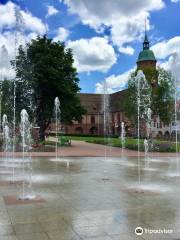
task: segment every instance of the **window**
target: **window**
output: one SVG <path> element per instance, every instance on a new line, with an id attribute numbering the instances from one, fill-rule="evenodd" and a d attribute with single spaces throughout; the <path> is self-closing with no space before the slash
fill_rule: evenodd
<path id="1" fill-rule="evenodd" d="M 81 119 L 77 122 L 80 124 L 82 124 L 82 119 Z"/>
<path id="2" fill-rule="evenodd" d="M 120 123 L 120 114 L 118 112 L 117 117 L 117 122 Z"/>
<path id="3" fill-rule="evenodd" d="M 95 116 L 91 116 L 91 124 L 95 124 Z"/>
<path id="4" fill-rule="evenodd" d="M 112 121 L 114 124 L 114 114 L 112 114 Z"/>

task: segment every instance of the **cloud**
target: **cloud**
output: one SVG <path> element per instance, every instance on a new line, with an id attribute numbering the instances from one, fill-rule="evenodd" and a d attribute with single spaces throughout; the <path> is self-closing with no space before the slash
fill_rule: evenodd
<path id="1" fill-rule="evenodd" d="M 1 50 L 4 45 L 6 47 L 7 53 L 6 59 L 7 59 L 6 63 L 4 67 L 2 67 L 2 60 L 0 60 L 0 73 L 1 75 L 3 71 L 3 76 L 9 78 L 13 78 L 15 75 L 14 70 L 11 68 L 10 61 L 14 59 L 15 57 L 15 36 L 14 32 L 10 31 L 6 31 L 0 34 L 0 56 L 1 54 Z M 33 32 L 31 32 L 25 36 L 19 35 L 18 34 L 17 45 L 17 49 L 19 45 L 24 45 L 37 37 L 37 33 Z"/>
<path id="2" fill-rule="evenodd" d="M 174 76 L 175 74 L 177 78 L 178 77 L 180 76 L 180 36 L 176 36 L 172 38 L 171 39 L 162 41 L 156 44 L 151 48 L 154 52 L 156 56 L 157 59 L 159 59 L 159 63 L 158 64 L 162 67 L 173 72 Z"/>
<path id="3" fill-rule="evenodd" d="M 127 47 L 120 47 L 119 50 L 121 52 L 129 55 L 133 55 L 134 53 L 134 49 L 131 47 L 129 46 L 125 46 Z"/>
<path id="4" fill-rule="evenodd" d="M 23 31 L 22 32 L 18 32 L 16 36 L 17 38 L 17 49 L 20 44 L 22 44 L 23 45 L 28 42 L 39 34 L 44 34 L 46 31 L 46 27 L 42 20 L 34 16 L 28 11 L 21 10 L 19 7 L 10 1 L 9 1 L 5 4 L 0 4 L 0 30 L 2 30 L 0 34 L 0 50 L 1 52 L 1 47 L 4 45 L 7 50 L 7 55 L 9 60 L 7 65 L 6 66 L 2 66 L 2 61 L 0 64 L 0 74 L 4 75 L 3 76 L 3 77 L 12 78 L 15 76 L 14 70 L 11 68 L 10 64 L 10 60 L 14 59 L 15 57 L 15 31 L 14 33 L 16 21 L 15 16 L 15 9 L 18 9 L 18 13 L 20 16 L 19 21 L 19 25 Z"/>
<path id="5" fill-rule="evenodd" d="M 130 18 L 124 17 L 122 17 L 115 22 L 113 24 L 110 31 L 111 33 L 111 39 L 114 45 L 118 46 L 119 47 L 119 51 L 123 53 L 129 54 L 129 51 L 124 51 L 126 47 L 124 46 L 138 40 L 141 40 L 144 35 L 144 19 L 148 18 L 149 16 L 150 15 L 146 12 L 140 12 L 139 14 L 135 15 Z M 150 23 L 148 19 L 147 20 L 147 28 L 149 31 L 150 27 Z M 131 54 L 133 53 L 132 48 L 131 46 Z"/>
<path id="6" fill-rule="evenodd" d="M 14 58 L 15 50 L 15 31 L 14 33 L 15 27 L 15 21 L 16 23 L 15 16 L 15 7 L 19 7 L 10 1 L 4 5 L 0 4 L 0 27 L 4 31 L 1 31 L 0 36 L 0 47 L 4 45 L 8 51 L 9 58 L 12 59 Z M 17 45 L 22 44 L 24 44 L 37 36 L 39 34 L 44 34 L 46 30 L 46 28 L 45 24 L 43 24 L 42 20 L 33 16 L 30 12 L 19 9 L 20 19 L 21 23 L 20 23 L 24 29 L 24 32 L 20 33 L 18 31 L 17 36 Z"/>
<path id="7" fill-rule="evenodd" d="M 180 54 L 180 36 L 176 36 L 172 38 L 171 39 L 162 41 L 152 46 L 151 48 L 154 52 L 157 58 L 162 59 L 164 59 L 173 53 L 178 52 L 176 53 Z"/>
<path id="8" fill-rule="evenodd" d="M 15 9 L 16 5 L 10 1 L 6 3 L 8 4 L 2 5 L 4 4 L 0 4 L 0 28 L 3 29 L 10 29 L 14 27 L 15 27 L 15 21 L 16 23 L 15 16 Z M 46 31 L 46 26 L 42 21 L 42 20 L 34 16 L 28 11 L 20 10 L 20 12 L 24 20 L 24 29 L 27 31 L 31 31 L 35 32 L 39 34 L 44 34 Z"/>
<path id="9" fill-rule="evenodd" d="M 46 17 L 51 17 L 49 16 L 57 15 L 59 11 L 53 6 L 52 5 L 48 5 L 47 8 L 47 13 Z"/>
<path id="10" fill-rule="evenodd" d="M 114 75 L 114 74 L 108 77 L 104 80 L 106 83 L 107 88 L 107 92 L 110 93 L 116 92 L 122 90 L 126 88 L 130 74 L 134 69 L 134 68 L 123 73 L 118 75 Z M 104 91 L 104 86 L 103 82 L 97 82 L 95 86 L 95 92 L 98 93 L 103 93 Z"/>
<path id="11" fill-rule="evenodd" d="M 0 4 L 0 28 L 6 27 L 10 27 L 14 26 L 15 20 L 14 12 L 15 4 L 11 3 L 13 2 L 8 2 L 8 3 L 4 5 L 2 4 Z"/>
<path id="12" fill-rule="evenodd" d="M 54 37 L 54 41 L 62 41 L 62 42 L 67 40 L 68 37 L 70 33 L 69 30 L 62 27 L 59 27 L 57 31 L 57 35 Z"/>
<path id="13" fill-rule="evenodd" d="M 25 26 L 26 30 L 35 32 L 41 35 L 46 33 L 47 29 L 47 27 L 42 21 L 42 20 L 36 17 L 32 16 L 33 15 L 29 12 L 27 12 L 21 11 L 23 17 L 25 22 Z"/>
<path id="14" fill-rule="evenodd" d="M 179 54 L 175 54 L 175 53 L 173 54 L 167 58 L 168 59 L 164 61 L 160 61 L 156 64 L 159 66 L 163 68 L 168 71 L 171 71 L 174 77 L 175 76 L 178 80 L 179 82 L 180 80 L 180 56 Z"/>
<path id="15" fill-rule="evenodd" d="M 180 0 L 171 0 L 171 2 L 175 3 L 180 2 Z"/>
<path id="16" fill-rule="evenodd" d="M 74 55 L 75 62 L 75 66 L 78 70 L 80 72 L 85 72 L 96 71 L 105 72 L 109 70 L 116 62 L 116 57 L 115 52 L 112 46 L 109 44 L 107 39 L 100 37 L 94 37 L 90 39 L 82 39 L 74 41 L 69 41 L 67 45 L 67 47 L 72 48 Z"/>
<path id="17" fill-rule="evenodd" d="M 138 1 L 130 0 L 98 0 L 100 1 L 92 0 L 64 0 L 64 3 L 67 4 L 69 12 L 73 14 L 77 14 L 80 18 L 83 24 L 88 25 L 97 31 L 103 32 L 104 29 L 109 28 L 111 35 L 111 39 L 114 45 L 118 46 L 120 51 L 122 50 L 123 53 L 129 54 L 129 51 L 124 51 L 124 44 L 130 43 L 136 40 L 141 37 L 144 32 L 144 21 L 147 17 L 147 30 L 150 30 L 150 25 L 149 18 L 151 11 L 155 11 L 159 10 L 163 8 L 165 4 L 162 0 L 136 0 Z"/>

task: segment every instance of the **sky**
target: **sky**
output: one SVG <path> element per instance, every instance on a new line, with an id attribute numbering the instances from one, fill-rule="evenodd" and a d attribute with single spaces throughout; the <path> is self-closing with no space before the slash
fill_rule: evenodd
<path id="1" fill-rule="evenodd" d="M 139 52 L 142 50 L 142 44 L 144 36 L 145 22 L 151 47 L 155 54 L 158 65 L 172 71 L 174 75 L 180 76 L 180 30 L 179 26 L 180 18 L 180 0 L 95 0 L 13 0 L 9 1 L 5 0 L 0 0 L 0 49 L 4 45 L 8 52 L 8 58 L 13 60 L 15 53 L 14 47 L 15 45 L 14 37 L 15 19 L 15 7 L 19 5 L 19 11 L 22 17 L 23 27 L 23 37 L 19 34 L 18 44 L 23 44 L 40 35 L 46 34 L 55 41 L 61 41 L 65 42 L 67 48 L 72 48 L 75 60 L 74 65 L 77 69 L 80 82 L 81 92 L 88 93 L 103 93 L 103 83 L 105 80 L 109 92 L 115 92 L 126 88 L 129 75 L 135 68 Z M 2 56 L 0 62 L 0 71 L 2 75 L 12 78 L 14 74 Z M 6 55 L 7 57 L 7 52 L 1 50 L 1 56 Z"/>

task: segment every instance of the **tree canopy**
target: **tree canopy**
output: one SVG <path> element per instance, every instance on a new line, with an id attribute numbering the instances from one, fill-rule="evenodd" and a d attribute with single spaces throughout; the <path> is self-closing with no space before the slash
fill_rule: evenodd
<path id="1" fill-rule="evenodd" d="M 35 121 L 41 128 L 42 132 L 47 128 L 53 116 L 54 102 L 55 97 L 59 97 L 61 104 L 61 119 L 63 123 L 68 123 L 74 120 L 80 120 L 85 111 L 81 105 L 77 94 L 80 90 L 79 85 L 78 87 L 79 80 L 76 69 L 73 66 L 73 57 L 72 50 L 65 47 L 64 43 L 58 42 L 54 42 L 46 36 L 36 38 L 27 44 L 26 48 L 20 47 L 16 60 L 12 63 L 16 72 L 17 96 L 17 111 L 25 107 Z"/>
<path id="2" fill-rule="evenodd" d="M 161 68 L 157 68 L 157 70 L 150 69 L 146 69 L 144 72 L 149 88 L 148 92 L 150 93 L 150 108 L 153 116 L 159 116 L 160 120 L 165 123 L 168 124 L 172 121 L 173 116 L 174 96 L 174 82 L 171 73 Z M 137 77 L 136 79 L 137 74 L 137 70 L 133 72 L 132 72 L 129 78 L 128 83 L 128 87 L 127 89 L 123 107 L 126 115 L 135 126 L 137 123 Z M 145 110 L 145 105 L 141 104 L 141 111 L 144 112 Z M 147 96 L 147 93 L 143 94 Z"/>

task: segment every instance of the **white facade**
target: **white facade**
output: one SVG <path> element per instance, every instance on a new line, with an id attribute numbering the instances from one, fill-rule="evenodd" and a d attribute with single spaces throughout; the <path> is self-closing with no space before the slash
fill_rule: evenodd
<path id="1" fill-rule="evenodd" d="M 163 121 L 162 123 L 158 117 L 156 120 L 151 123 L 151 130 L 153 137 L 157 137 L 157 135 L 162 136 L 170 135 L 174 132 L 175 134 L 176 130 L 176 123 L 174 122 L 172 122 L 169 124 L 168 125 L 163 123 Z M 178 120 L 177 123 L 177 130 L 180 134 L 180 120 Z"/>
<path id="2" fill-rule="evenodd" d="M 174 132 L 176 132 L 176 129 L 180 134 L 180 120 L 177 121 L 177 126 L 176 128 L 176 123 L 174 122 L 171 123 L 171 133 Z"/>
<path id="3" fill-rule="evenodd" d="M 172 131 L 171 130 L 171 125 L 173 124 L 168 124 L 168 125 L 163 123 L 163 121 L 162 123 L 158 117 L 156 120 L 152 121 L 151 126 L 151 130 L 153 138 L 154 137 L 160 136 L 159 137 L 167 135 L 170 135 Z"/>

